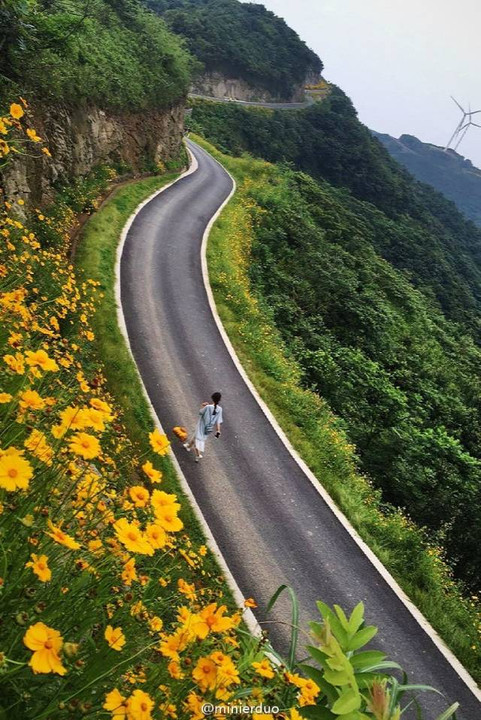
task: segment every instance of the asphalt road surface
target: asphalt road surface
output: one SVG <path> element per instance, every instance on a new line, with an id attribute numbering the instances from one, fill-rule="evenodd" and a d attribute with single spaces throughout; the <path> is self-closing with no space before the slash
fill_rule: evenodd
<path id="1" fill-rule="evenodd" d="M 305 109 L 315 102 L 311 96 L 306 96 L 306 100 L 303 102 L 290 102 L 292 103 L 284 102 L 256 102 L 239 100 L 227 97 L 225 98 L 220 98 L 192 93 L 190 93 L 188 97 L 218 102 L 233 103 L 249 107 L 259 107 L 282 110 L 283 109 L 292 110 Z"/>
<path id="2" fill-rule="evenodd" d="M 481 704 L 469 689 L 338 521 L 284 446 L 246 386 L 224 344 L 209 307 L 201 270 L 201 240 L 206 225 L 233 187 L 229 176 L 204 150 L 188 142 L 199 164 L 197 171 L 175 183 L 144 207 L 134 221 L 126 239 L 121 264 L 121 299 L 132 350 L 151 401 L 164 428 L 168 431 L 176 424 L 194 428 L 200 403 L 218 389 L 223 393 L 224 425 L 221 439 L 208 438 L 205 456 L 198 465 L 179 443 L 173 447 L 180 465 L 235 579 L 246 597 L 253 596 L 259 605 L 256 615 L 259 621 L 266 620 L 263 609 L 280 584 L 290 584 L 298 594 L 303 625 L 317 617 L 316 600 L 339 604 L 348 612 L 360 599 L 365 602 L 367 620 L 381 629 L 372 644 L 405 667 L 412 682 L 430 684 L 444 692 L 447 702 L 432 693 L 423 695 L 422 704 L 430 720 L 454 701 L 461 701 L 463 720 L 481 719 Z M 285 625 L 268 624 L 275 647 L 285 648 Z M 288 599 L 266 618 L 271 621 L 290 621 Z"/>

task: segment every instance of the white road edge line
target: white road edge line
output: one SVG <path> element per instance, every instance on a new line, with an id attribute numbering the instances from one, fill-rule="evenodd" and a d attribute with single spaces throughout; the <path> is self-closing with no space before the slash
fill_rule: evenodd
<path id="1" fill-rule="evenodd" d="M 481 701 L 481 691 L 475 681 L 424 616 L 402 589 L 394 578 L 371 549 L 360 536 L 317 478 L 297 452 L 251 381 L 243 367 L 231 342 L 224 328 L 217 310 L 209 278 L 207 259 L 207 250 L 208 238 L 212 227 L 225 206 L 230 200 L 236 189 L 236 183 L 234 178 L 224 166 L 214 157 L 201 148 L 205 152 L 217 162 L 232 180 L 233 188 L 230 194 L 209 221 L 203 236 L 201 251 L 201 258 L 203 279 L 211 311 L 220 333 L 231 357 L 238 371 L 270 423 L 291 455 L 336 517 L 392 590 L 398 597 L 445 658 L 479 701 Z"/>
<path id="2" fill-rule="evenodd" d="M 134 358 L 131 347 L 121 301 L 121 281 L 120 266 L 125 242 L 129 231 L 135 218 L 142 209 L 157 196 L 182 179 L 197 171 L 199 165 L 194 155 L 188 150 L 190 161 L 189 168 L 174 180 L 153 193 L 145 200 L 139 204 L 130 216 L 122 231 L 116 253 L 115 276 L 115 295 L 117 311 L 117 320 L 136 371 L 145 399 L 148 404 L 154 424 L 161 433 L 165 432 L 149 396 Z M 243 611 L 243 619 L 253 637 L 261 637 L 262 632 L 253 612 L 250 608 L 244 608 L 245 599 L 209 527 L 172 449 L 169 449 L 169 456 L 179 478 L 181 487 L 188 499 L 206 538 L 207 544 L 224 574 L 230 590 L 236 603 Z"/>

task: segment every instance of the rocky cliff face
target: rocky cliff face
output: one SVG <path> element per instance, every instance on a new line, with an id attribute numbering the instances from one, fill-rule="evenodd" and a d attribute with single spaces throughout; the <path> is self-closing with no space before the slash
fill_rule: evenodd
<path id="1" fill-rule="evenodd" d="M 228 97 L 237 100 L 252 102 L 302 102 L 304 99 L 304 84 L 298 86 L 289 97 L 282 96 L 274 94 L 265 89 L 250 84 L 244 80 L 237 78 L 229 77 L 219 72 L 215 71 L 198 76 L 195 80 L 192 87 L 192 93 L 215 98 L 223 99 Z M 320 76 L 319 73 L 314 72 L 309 74 L 306 80 L 306 84 L 318 81 Z"/>
<path id="2" fill-rule="evenodd" d="M 52 157 L 33 158 L 26 156 L 17 156 L 0 177 L 0 183 L 8 198 L 22 197 L 29 205 L 40 206 L 52 197 L 54 184 L 67 182 L 73 178 L 87 174 L 91 169 L 100 164 L 120 164 L 127 167 L 134 173 L 140 172 L 153 163 L 169 161 L 178 157 L 181 145 L 184 123 L 184 106 L 180 105 L 164 111 L 150 111 L 140 114 L 114 114 L 89 106 L 73 109 L 62 106 L 36 109 L 33 113 L 33 124 L 38 134 L 45 140 Z"/>

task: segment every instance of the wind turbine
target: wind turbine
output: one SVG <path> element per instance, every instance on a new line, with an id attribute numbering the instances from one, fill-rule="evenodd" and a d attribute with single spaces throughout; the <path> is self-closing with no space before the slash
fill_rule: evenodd
<path id="1" fill-rule="evenodd" d="M 456 152 L 460 144 L 464 138 L 470 126 L 481 128 L 481 124 L 474 123 L 470 118 L 468 122 L 464 126 L 460 128 L 459 133 L 460 137 L 454 148 L 455 153 Z M 477 112 L 481 112 L 481 111 L 475 111 Z"/>
<path id="2" fill-rule="evenodd" d="M 461 132 L 463 133 L 461 138 L 457 142 L 455 149 L 458 147 L 461 141 L 464 137 L 470 125 L 475 125 L 477 124 L 472 122 L 472 116 L 476 114 L 481 113 L 481 110 L 471 111 L 470 106 L 468 111 L 465 111 L 459 102 L 452 96 L 451 97 L 452 99 L 461 111 L 463 115 L 461 119 L 455 129 L 450 139 L 445 148 L 446 152 L 448 150 L 455 139 L 457 139 Z M 466 124 L 466 119 L 469 121 Z"/>

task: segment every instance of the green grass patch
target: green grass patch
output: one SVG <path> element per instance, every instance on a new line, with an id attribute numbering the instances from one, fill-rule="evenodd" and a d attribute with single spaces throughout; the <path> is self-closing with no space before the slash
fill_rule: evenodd
<path id="1" fill-rule="evenodd" d="M 252 381 L 296 449 L 356 529 L 443 638 L 447 644 L 477 680 L 481 680 L 481 661 L 478 630 L 480 621 L 479 603 L 465 594 L 461 585 L 454 580 L 440 548 L 430 542 L 429 536 L 397 509 L 383 505 L 380 493 L 359 471 L 355 449 L 348 441 L 340 423 L 323 399 L 301 385 L 302 372 L 271 319 L 269 309 L 251 285 L 249 278 L 250 250 L 255 238 L 257 219 L 267 210 L 256 203 L 256 189 L 269 184 L 283 192 L 288 191 L 282 171 L 274 165 L 246 156 L 235 158 L 224 155 L 202 139 L 195 137 L 196 141 L 222 163 L 237 180 L 237 192 L 212 229 L 207 252 L 210 280 L 220 317 L 242 363 Z"/>

